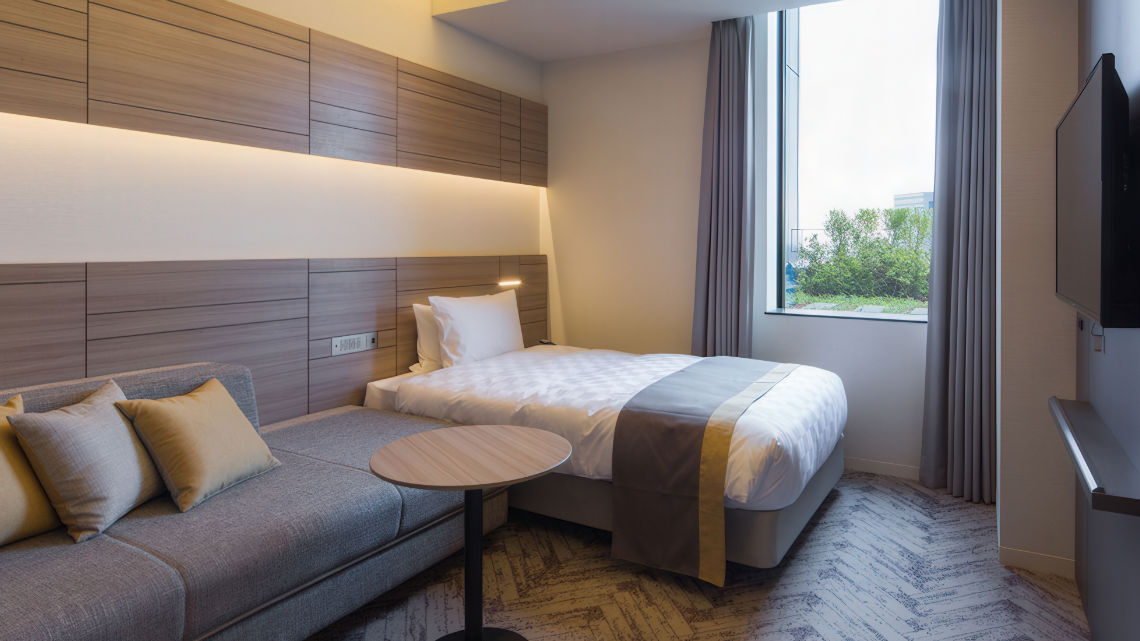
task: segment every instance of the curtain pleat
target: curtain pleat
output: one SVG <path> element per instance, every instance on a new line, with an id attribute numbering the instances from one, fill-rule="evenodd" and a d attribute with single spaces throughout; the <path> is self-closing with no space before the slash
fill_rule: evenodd
<path id="1" fill-rule="evenodd" d="M 927 487 L 946 487 L 953 494 L 975 502 L 992 503 L 996 497 L 996 263 L 997 9 L 997 0 L 942 0 L 939 19 L 935 175 L 935 201 L 927 351 L 926 393 L 920 478 Z"/>
<path id="2" fill-rule="evenodd" d="M 699 211 L 698 246 L 692 345 L 693 353 L 701 356 L 724 355 L 751 357 L 754 221 L 753 200 L 752 72 L 753 18 L 749 17 L 713 22 L 707 81 Z"/>

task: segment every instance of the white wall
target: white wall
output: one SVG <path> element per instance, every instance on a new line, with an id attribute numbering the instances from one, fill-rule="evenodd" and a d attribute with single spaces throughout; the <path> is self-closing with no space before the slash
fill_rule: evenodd
<path id="1" fill-rule="evenodd" d="M 544 68 L 544 91 L 549 109 L 549 218 L 563 313 L 565 341 L 577 345 L 642 352 L 689 352 L 692 322 L 701 146 L 708 39 L 547 64 Z"/>
<path id="2" fill-rule="evenodd" d="M 636 351 L 690 351 L 700 167 L 708 39 L 549 64 L 544 67 L 544 89 L 550 109 L 550 160 L 549 213 L 564 315 L 565 340 L 573 344 Z M 851 402 L 846 445 L 850 468 L 916 477 L 920 441 L 925 351 L 925 324 L 844 319 L 760 315 L 755 326 L 755 354 L 758 358 L 805 363 L 833 370 L 842 376 Z M 759 260 L 767 263 L 763 248 Z"/>
<path id="3" fill-rule="evenodd" d="M 1000 120 L 999 259 L 999 481 L 998 511 L 1000 558 L 1006 564 L 1072 576 L 1074 543 L 1074 471 L 1046 406 L 1050 394 L 1071 399 L 1075 391 L 1076 313 L 1054 297 L 1055 239 L 1055 127 L 1077 92 L 1077 0 L 1003 0 L 1001 18 Z"/>
<path id="4" fill-rule="evenodd" d="M 326 257 L 535 253 L 539 250 L 539 188 L 376 165 L 4 114 L 0 118 L 0 225 L 11 235 L 2 262 L 297 257 Z M 329 0 L 322 2 L 275 0 L 244 0 L 242 4 L 400 56 L 532 98 L 541 99 L 540 65 L 431 19 L 431 0 Z"/>

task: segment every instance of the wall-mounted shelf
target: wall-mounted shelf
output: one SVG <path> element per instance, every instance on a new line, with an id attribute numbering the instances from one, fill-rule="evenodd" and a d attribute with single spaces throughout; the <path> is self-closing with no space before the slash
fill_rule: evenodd
<path id="1" fill-rule="evenodd" d="M 1092 509 L 1110 512 L 1140 516 L 1140 473 L 1111 431 L 1088 403 L 1051 397 L 1048 402 L 1052 414 L 1075 465 L 1084 490 L 1089 493 Z"/>

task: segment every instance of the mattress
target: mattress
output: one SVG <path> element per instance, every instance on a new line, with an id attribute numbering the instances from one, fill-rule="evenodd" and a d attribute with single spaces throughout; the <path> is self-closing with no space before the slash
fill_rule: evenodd
<path id="1" fill-rule="evenodd" d="M 405 375 L 370 383 L 365 405 L 465 424 L 515 424 L 546 429 L 564 437 L 574 446 L 571 458 L 555 471 L 591 479 L 611 480 L 613 435 L 617 417 L 625 403 L 644 387 L 695 362 L 699 357 L 676 354 L 635 355 L 623 352 L 559 346 L 538 346 L 475 362 L 416 375 Z M 792 504 L 841 438 L 847 415 L 846 395 L 840 378 L 827 370 L 801 365 L 750 407 L 738 421 L 730 444 L 725 493 L 725 507 L 755 510 L 778 510 Z"/>

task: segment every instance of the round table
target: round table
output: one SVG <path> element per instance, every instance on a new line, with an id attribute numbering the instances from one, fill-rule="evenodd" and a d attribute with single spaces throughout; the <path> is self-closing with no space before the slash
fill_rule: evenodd
<path id="1" fill-rule="evenodd" d="M 377 450 L 370 459 L 370 470 L 379 477 L 396 485 L 433 490 L 463 490 L 465 502 L 465 630 L 444 635 L 439 641 L 525 641 L 524 637 L 512 631 L 496 628 L 484 628 L 482 617 L 482 560 L 483 490 L 510 485 L 545 475 L 569 458 L 573 448 L 566 439 L 547 431 L 526 427 L 502 425 L 477 425 L 442 428 L 404 437 Z"/>

